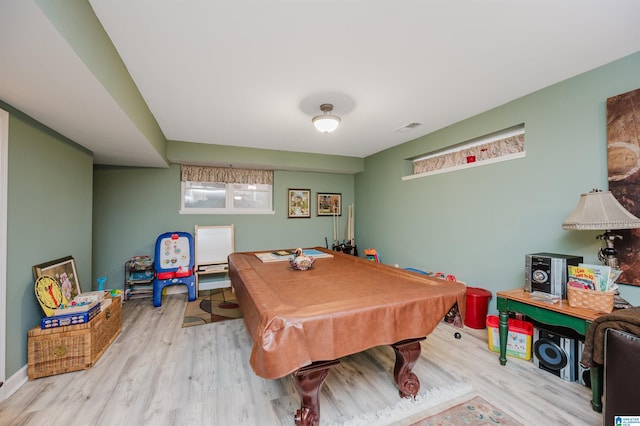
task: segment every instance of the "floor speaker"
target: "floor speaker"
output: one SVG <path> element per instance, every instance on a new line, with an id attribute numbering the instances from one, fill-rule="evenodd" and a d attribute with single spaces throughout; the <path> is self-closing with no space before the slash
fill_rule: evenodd
<path id="1" fill-rule="evenodd" d="M 580 362 L 584 348 L 584 341 L 578 340 L 577 345 L 578 351 L 576 363 L 577 373 L 577 379 L 579 383 L 591 389 L 591 380 L 590 369 L 582 366 Z"/>
<path id="2" fill-rule="evenodd" d="M 535 326 L 533 338 L 533 356 L 534 364 L 539 368 L 555 375 L 567 381 L 576 381 L 577 377 L 577 340 Z"/>

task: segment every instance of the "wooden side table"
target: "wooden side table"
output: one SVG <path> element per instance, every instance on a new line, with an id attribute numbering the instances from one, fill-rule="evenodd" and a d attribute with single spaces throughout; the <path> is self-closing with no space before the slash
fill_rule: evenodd
<path id="1" fill-rule="evenodd" d="M 526 292 L 521 288 L 496 293 L 497 295 L 497 308 L 499 312 L 500 360 L 501 366 L 507 363 L 506 352 L 508 329 L 508 320 L 509 312 L 521 313 L 539 322 L 553 326 L 560 326 L 570 328 L 582 336 L 586 336 L 589 327 L 592 321 L 605 314 L 593 310 L 571 307 L 566 299 L 554 304 L 532 299 L 529 292 Z M 601 367 L 595 366 L 590 369 L 592 393 L 592 399 L 591 404 L 594 411 L 602 412 L 602 388 L 603 372 Z"/>

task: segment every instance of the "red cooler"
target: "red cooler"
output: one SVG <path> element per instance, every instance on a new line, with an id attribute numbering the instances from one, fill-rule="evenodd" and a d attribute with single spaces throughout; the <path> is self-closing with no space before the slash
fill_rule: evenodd
<path id="1" fill-rule="evenodd" d="M 486 320 L 489 302 L 492 297 L 492 293 L 489 291 L 481 288 L 467 287 L 466 292 L 466 314 L 464 322 L 465 325 L 471 328 L 478 329 L 482 329 L 486 328 Z"/>

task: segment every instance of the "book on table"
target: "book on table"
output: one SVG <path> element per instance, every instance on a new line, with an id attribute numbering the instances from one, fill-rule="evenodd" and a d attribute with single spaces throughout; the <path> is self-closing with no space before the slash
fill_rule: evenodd
<path id="1" fill-rule="evenodd" d="M 568 265 L 568 276 L 567 285 L 571 287 L 599 291 L 607 291 L 611 290 L 615 283 L 615 281 L 619 275 L 610 266 L 580 263 L 578 266 Z"/>

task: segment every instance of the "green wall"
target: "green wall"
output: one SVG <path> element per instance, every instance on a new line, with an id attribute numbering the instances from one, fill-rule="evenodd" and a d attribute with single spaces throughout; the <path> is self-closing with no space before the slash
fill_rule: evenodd
<path id="1" fill-rule="evenodd" d="M 561 225 L 577 203 L 580 194 L 595 188 L 607 189 L 606 98 L 640 88 L 640 52 L 534 93 L 436 132 L 366 158 L 364 172 L 356 175 L 356 238 L 360 247 L 369 246 L 377 249 L 384 263 L 450 273 L 470 286 L 485 288 L 494 292 L 524 285 L 524 258 L 526 254 L 544 251 L 584 256 L 586 262 L 597 263 L 598 232 L 561 230 Z M 525 123 L 526 158 L 405 181 L 400 178 L 409 173 L 409 158 L 519 124 Z M 640 304 L 640 287 L 621 286 L 621 295 L 636 305 Z M 495 296 L 490 305 L 495 313 Z"/>
<path id="2" fill-rule="evenodd" d="M 27 330 L 39 325 L 42 312 L 34 294 L 32 266 L 69 255 L 74 257 L 82 289 L 87 292 L 90 288 L 91 270 L 91 246 L 93 159 L 89 152 L 9 106 L 0 102 L 0 107 L 8 111 L 10 115 L 9 122 L 8 171 L 7 250 L 6 374 L 8 378 L 27 364 Z"/>
<path id="3" fill-rule="evenodd" d="M 107 276 L 107 288 L 122 288 L 124 263 L 132 256 L 146 254 L 154 255 L 155 241 L 159 234 L 170 231 L 183 231 L 193 234 L 195 225 L 234 225 L 235 235 L 235 250 L 240 251 L 263 250 L 298 247 L 325 246 L 325 236 L 331 242 L 333 231 L 332 217 L 316 217 L 315 193 L 320 192 L 330 192 L 343 193 L 343 210 L 354 201 L 354 176 L 346 174 L 288 171 L 276 170 L 274 174 L 273 199 L 275 214 L 265 215 L 207 215 L 179 214 L 180 202 L 180 165 L 173 165 L 168 169 L 97 167 L 94 172 L 94 228 L 93 285 L 96 286 L 96 277 Z M 312 200 L 311 219 L 288 219 L 286 212 L 286 197 L 288 188 L 305 188 L 311 190 Z"/>

